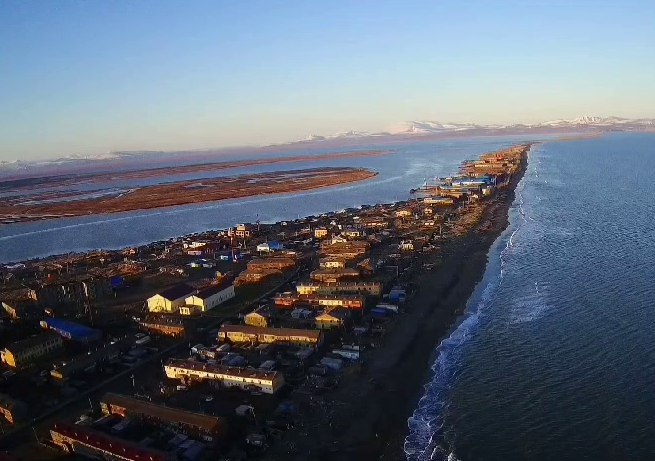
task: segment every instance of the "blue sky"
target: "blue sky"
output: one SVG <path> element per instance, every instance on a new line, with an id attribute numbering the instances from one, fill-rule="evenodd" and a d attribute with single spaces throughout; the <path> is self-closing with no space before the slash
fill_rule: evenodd
<path id="1" fill-rule="evenodd" d="M 181 1 L 61 1 L 7 1 L 0 4 L 0 160 L 27 159 L 118 150 L 197 148 L 263 144 L 350 130 L 382 131 L 407 120 L 471 121 L 485 123 L 531 122 L 588 115 L 614 115 L 630 117 L 655 117 L 655 1 L 460 1 Z"/>

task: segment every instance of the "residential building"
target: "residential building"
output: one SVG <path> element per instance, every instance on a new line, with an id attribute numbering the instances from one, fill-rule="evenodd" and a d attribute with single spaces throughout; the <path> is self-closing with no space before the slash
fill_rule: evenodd
<path id="1" fill-rule="evenodd" d="M 329 257 L 325 258 L 321 258 L 319 261 L 319 267 L 322 269 L 341 269 L 346 267 L 346 261 L 344 258 L 334 257 Z"/>
<path id="2" fill-rule="evenodd" d="M 337 308 L 328 310 L 315 317 L 315 324 L 317 329 L 322 330 L 327 330 L 342 327 L 349 319 L 351 315 L 351 311 L 344 309 Z"/>
<path id="3" fill-rule="evenodd" d="M 226 387 L 238 387 L 247 390 L 253 389 L 272 395 L 284 386 L 284 377 L 280 372 L 259 370 L 247 368 L 232 367 L 182 359 L 169 359 L 164 367 L 167 378 L 184 380 L 184 382 L 203 381 L 217 382 Z"/>
<path id="4" fill-rule="evenodd" d="M 148 310 L 151 312 L 159 312 L 170 313 L 177 312 L 180 306 L 185 305 L 187 297 L 191 296 L 195 291 L 195 289 L 187 284 L 181 283 L 165 290 L 147 299 Z"/>
<path id="5" fill-rule="evenodd" d="M 271 257 L 269 258 L 253 259 L 247 263 L 247 267 L 249 271 L 252 271 L 260 269 L 272 269 L 283 270 L 295 267 L 296 262 L 293 258 L 283 257 Z"/>
<path id="6" fill-rule="evenodd" d="M 115 461 L 173 461 L 177 459 L 175 454 L 144 447 L 136 443 L 112 436 L 85 426 L 62 423 L 57 423 L 50 431 L 52 442 L 66 452 L 71 453 L 76 453 L 85 457 Z"/>
<path id="7" fill-rule="evenodd" d="M 326 295 L 333 294 L 361 294 L 367 296 L 380 296 L 382 293 L 382 283 L 374 281 L 345 281 L 343 282 L 329 283 L 307 282 L 301 282 L 296 285 L 297 292 L 302 295 L 317 294 L 322 294 Z"/>
<path id="8" fill-rule="evenodd" d="M 314 295 L 299 295 L 299 301 L 301 302 L 324 307 L 330 307 L 345 308 L 351 310 L 363 310 L 365 303 L 365 297 L 362 295 L 349 294 L 333 295 L 318 294 Z"/>
<path id="9" fill-rule="evenodd" d="M 347 228 L 342 231 L 342 235 L 350 239 L 359 238 L 364 236 L 364 231 L 361 229 L 352 227 L 348 227 L 350 228 Z"/>
<path id="10" fill-rule="evenodd" d="M 451 197 L 426 197 L 423 201 L 424 204 L 444 206 L 450 206 L 454 205 L 454 199 Z"/>
<path id="11" fill-rule="evenodd" d="M 217 417 L 165 406 L 123 395 L 114 393 L 107 393 L 101 399 L 99 404 L 104 415 L 119 415 L 126 418 L 137 419 L 152 424 L 181 430 L 189 435 L 201 436 L 206 440 L 212 440 L 225 432 L 226 422 L 222 419 Z"/>
<path id="12" fill-rule="evenodd" d="M 284 247 L 282 243 L 276 241 L 272 241 L 270 242 L 266 242 L 259 244 L 256 248 L 258 252 L 271 252 L 280 251 L 284 249 Z"/>
<path id="13" fill-rule="evenodd" d="M 235 296 L 235 291 L 234 286 L 231 281 L 216 285 L 211 285 L 202 289 L 198 290 L 198 292 L 186 298 L 185 301 L 186 306 L 194 306 L 201 312 L 205 312 L 214 308 Z"/>
<path id="14" fill-rule="evenodd" d="M 50 375 L 54 382 L 61 384 L 66 382 L 75 376 L 82 373 L 91 373 L 95 371 L 97 367 L 102 364 L 118 358 L 122 352 L 128 351 L 132 343 L 126 338 L 119 341 L 114 344 L 110 344 L 94 351 L 77 356 L 60 364 L 56 364 L 50 372 Z"/>
<path id="15" fill-rule="evenodd" d="M 41 319 L 43 311 L 39 308 L 33 300 L 28 301 L 14 302 L 2 301 L 2 307 L 12 321 L 23 321 Z"/>
<path id="16" fill-rule="evenodd" d="M 315 281 L 322 282 L 330 283 L 335 283 L 341 281 L 345 279 L 355 279 L 360 277 L 360 271 L 356 269 L 352 268 L 345 267 L 340 269 L 323 269 L 315 270 L 310 273 L 310 278 Z"/>
<path id="17" fill-rule="evenodd" d="M 323 242 L 320 249 L 323 256 L 331 256 L 343 258 L 347 260 L 357 258 L 365 254 L 369 250 L 370 246 L 369 242 L 358 240 L 352 241 Z"/>
<path id="18" fill-rule="evenodd" d="M 415 248 L 414 243 L 410 240 L 403 240 L 399 245 L 399 249 L 403 251 L 413 251 Z"/>
<path id="19" fill-rule="evenodd" d="M 249 225 L 243 224 L 238 224 L 235 228 L 228 229 L 228 236 L 232 237 L 233 236 L 239 238 L 246 239 L 252 237 L 252 232 Z"/>
<path id="20" fill-rule="evenodd" d="M 53 354 L 63 347 L 63 340 L 57 333 L 51 332 L 45 332 L 13 343 L 7 346 L 0 354 L 3 362 L 9 366 L 15 368 L 22 368 L 29 365 L 39 359 Z"/>
<path id="21" fill-rule="evenodd" d="M 6 394 L 0 392 L 0 413 L 9 423 L 14 424 L 27 418 L 28 410 L 26 404 L 13 398 Z"/>
<path id="22" fill-rule="evenodd" d="M 255 327 L 247 325 L 222 325 L 218 333 L 218 341 L 229 341 L 233 343 L 266 344 L 276 344 L 317 347 L 322 341 L 322 335 L 320 331 L 299 329 L 285 328 Z"/>
<path id="23" fill-rule="evenodd" d="M 185 336 L 188 332 L 188 328 L 185 322 L 180 318 L 165 316 L 154 316 L 150 315 L 139 323 L 142 329 L 153 334 L 180 338 Z"/>
<path id="24" fill-rule="evenodd" d="M 267 309 L 263 308 L 259 308 L 245 315 L 244 322 L 247 325 L 258 327 L 266 327 L 270 326 L 270 315 Z"/>
<path id="25" fill-rule="evenodd" d="M 324 239 L 328 237 L 329 233 L 327 228 L 323 227 L 319 227 L 315 229 L 314 230 L 314 237 L 317 239 Z"/>

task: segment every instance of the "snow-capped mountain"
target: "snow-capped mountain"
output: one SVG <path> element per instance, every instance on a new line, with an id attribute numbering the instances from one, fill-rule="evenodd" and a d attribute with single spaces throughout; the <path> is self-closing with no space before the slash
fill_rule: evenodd
<path id="1" fill-rule="evenodd" d="M 480 128 L 484 127 L 480 125 L 467 123 L 444 123 L 436 121 L 409 121 L 400 124 L 389 131 L 392 134 L 422 134 L 439 133 L 447 131 L 460 131 Z"/>
<path id="2" fill-rule="evenodd" d="M 544 126 L 557 127 L 580 126 L 586 126 L 609 127 L 616 126 L 618 127 L 630 125 L 641 126 L 655 126 L 655 119 L 632 119 L 616 117 L 583 116 L 572 119 L 563 119 L 553 120 L 527 126 Z"/>
<path id="3" fill-rule="evenodd" d="M 380 139 L 397 137 L 467 135 L 498 135 L 540 133 L 557 133 L 617 131 L 655 131 L 655 119 L 640 118 L 634 119 L 615 117 L 582 116 L 572 119 L 560 119 L 530 124 L 490 125 L 471 123 L 445 123 L 437 121 L 419 120 L 403 122 L 384 132 L 349 131 L 328 135 L 312 135 L 299 140 L 258 147 L 238 148 L 240 152 L 265 152 L 269 149 L 287 146 L 291 148 L 304 148 L 312 145 L 335 148 L 346 145 L 361 145 L 373 138 Z M 108 152 L 101 154 L 84 154 L 70 155 L 50 160 L 28 161 L 17 160 L 11 161 L 0 161 L 0 175 L 5 176 L 31 174 L 32 170 L 53 170 L 60 171 L 67 168 L 84 168 L 91 169 L 101 165 L 113 165 L 116 161 L 138 163 L 146 161 L 160 161 L 165 158 L 180 158 L 192 153 L 204 152 L 208 154 L 230 150 L 226 148 L 166 152 L 152 151 L 130 151 Z"/>

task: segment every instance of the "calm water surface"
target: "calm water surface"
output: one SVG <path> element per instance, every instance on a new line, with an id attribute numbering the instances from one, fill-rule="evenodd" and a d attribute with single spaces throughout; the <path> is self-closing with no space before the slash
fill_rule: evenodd
<path id="1" fill-rule="evenodd" d="M 492 250 L 486 275 L 469 304 L 469 314 L 441 346 L 433 369 L 435 373 L 418 408 L 409 422 L 410 432 L 405 447 L 409 460 L 455 458 L 462 460 L 655 460 L 655 204 L 655 135 L 620 134 L 587 141 L 545 143 L 534 149 L 511 216 L 512 224 Z"/>

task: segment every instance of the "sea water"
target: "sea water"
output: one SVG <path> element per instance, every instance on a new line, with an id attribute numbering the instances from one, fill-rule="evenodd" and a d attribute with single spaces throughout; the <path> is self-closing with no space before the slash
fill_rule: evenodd
<path id="1" fill-rule="evenodd" d="M 530 153 L 527 173 L 517 188 L 516 200 L 510 212 L 510 225 L 490 251 L 487 272 L 469 302 L 466 315 L 438 347 L 432 375 L 417 409 L 409 420 L 405 451 L 409 460 L 447 459 L 472 460 L 592 460 L 655 459 L 655 251 L 655 134 L 613 134 L 593 139 L 539 144 Z"/>

